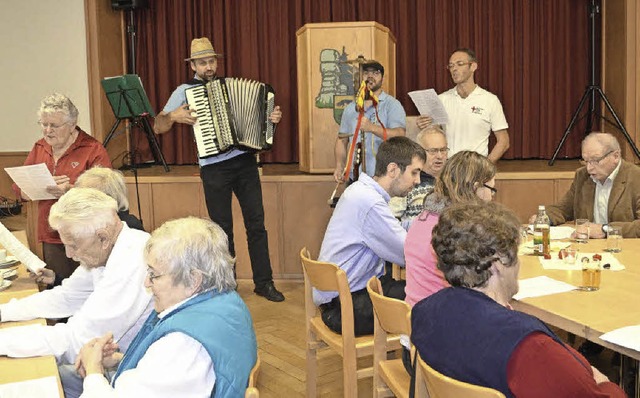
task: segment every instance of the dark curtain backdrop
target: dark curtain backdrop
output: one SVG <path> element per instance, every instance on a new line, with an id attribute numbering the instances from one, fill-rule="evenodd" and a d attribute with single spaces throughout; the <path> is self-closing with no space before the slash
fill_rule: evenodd
<path id="1" fill-rule="evenodd" d="M 211 39 L 216 51 L 225 54 L 218 67 L 219 75 L 245 77 L 267 82 L 275 88 L 277 102 L 285 113 L 277 131 L 275 147 L 261 157 L 266 162 L 298 162 L 297 109 L 296 31 L 307 23 L 355 21 L 376 21 L 388 27 L 397 39 L 397 96 L 410 116 L 418 114 L 406 92 L 432 87 L 441 92 L 453 86 L 445 66 L 451 51 L 458 47 L 471 47 L 478 53 L 479 65 L 475 82 L 496 94 L 501 99 L 509 125 L 511 145 L 505 159 L 550 158 L 589 81 L 589 21 L 588 0 L 252 0 L 152 0 L 148 8 L 134 11 L 138 38 L 137 69 L 155 110 L 159 112 L 177 85 L 190 79 L 193 73 L 184 58 L 189 57 L 191 38 L 206 36 Z M 195 145 L 189 129 L 182 126 L 160 137 L 164 155 L 169 164 L 191 164 L 196 162 Z M 562 148 L 559 157 L 578 157 L 585 124 L 582 120 Z M 150 159 L 146 139 L 139 133 L 135 140 Z"/>

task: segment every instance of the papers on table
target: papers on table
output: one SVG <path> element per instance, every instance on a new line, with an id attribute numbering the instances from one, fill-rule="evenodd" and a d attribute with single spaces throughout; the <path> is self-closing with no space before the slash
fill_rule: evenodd
<path id="1" fill-rule="evenodd" d="M 615 344 L 638 351 L 640 351 L 640 325 L 631 326 L 625 327 L 611 331 L 600 336 L 600 339 Z"/>
<path id="2" fill-rule="evenodd" d="M 518 255 L 533 255 L 534 251 L 533 241 L 529 241 L 525 244 L 520 244 Z M 558 252 L 562 249 L 569 247 L 571 244 L 571 242 L 565 242 L 552 241 L 550 244 L 550 252 Z"/>
<path id="3" fill-rule="evenodd" d="M 60 398 L 57 381 L 54 376 L 49 376 L 49 377 L 5 384 L 0 384 L 0 398 Z"/>
<path id="4" fill-rule="evenodd" d="M 446 125 L 448 122 L 448 116 L 443 104 L 434 89 L 428 89 L 424 90 L 420 90 L 407 93 L 413 101 L 421 115 L 432 117 L 434 125 Z"/>
<path id="5" fill-rule="evenodd" d="M 543 268 L 547 270 L 582 270 L 581 258 L 586 257 L 593 261 L 592 258 L 595 253 L 586 253 L 578 252 L 576 260 L 574 264 L 568 264 L 564 262 L 564 260 L 559 259 L 557 255 L 548 260 L 547 260 L 540 256 L 539 260 Z M 601 265 L 610 264 L 610 268 L 607 270 L 616 271 L 624 270 L 625 266 L 618 261 L 612 253 L 597 253 L 602 256 Z M 605 272 L 607 269 L 603 269 Z"/>
<path id="6" fill-rule="evenodd" d="M 0 222 L 0 244 L 17 258 L 32 272 L 36 272 L 47 265 L 34 254 L 24 245 Z M 0 398 L 4 398 L 3 397 L 0 393 Z"/>
<path id="7" fill-rule="evenodd" d="M 27 196 L 32 200 L 39 200 L 54 199 L 56 198 L 45 190 L 49 186 L 55 186 L 56 184 L 51 174 L 44 163 L 34 165 L 6 168 L 4 169 L 12 179 L 24 193 Z"/>
<path id="8" fill-rule="evenodd" d="M 575 230 L 574 228 L 567 226 L 557 226 L 553 227 L 553 225 L 550 229 L 550 239 L 553 240 L 559 240 L 566 239 L 570 238 L 573 233 Z"/>
<path id="9" fill-rule="evenodd" d="M 513 298 L 516 300 L 521 300 L 526 298 L 543 296 L 566 292 L 577 289 L 577 287 L 567 283 L 550 278 L 546 276 L 541 276 L 532 278 L 519 280 L 519 291 Z"/>
<path id="10" fill-rule="evenodd" d="M 575 229 L 569 226 L 551 226 L 550 229 L 550 240 L 555 240 L 570 239 Z M 530 224 L 528 227 L 529 234 L 533 234 L 534 229 L 534 225 Z"/>

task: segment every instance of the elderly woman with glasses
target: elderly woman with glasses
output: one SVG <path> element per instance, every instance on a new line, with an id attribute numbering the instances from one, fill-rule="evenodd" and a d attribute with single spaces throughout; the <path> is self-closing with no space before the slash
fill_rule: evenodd
<path id="1" fill-rule="evenodd" d="M 25 160 L 24 166 L 44 163 L 54 177 L 55 185 L 46 188 L 52 199 L 38 201 L 38 215 L 37 238 L 43 245 L 43 256 L 48 268 L 54 271 L 59 280 L 69 277 L 77 267 L 78 263 L 66 257 L 63 245 L 57 232 L 50 228 L 47 221 L 51 207 L 57 200 L 61 196 L 71 188 L 80 174 L 91 167 L 98 165 L 105 167 L 112 167 L 108 154 L 102 144 L 81 129 L 77 126 L 78 110 L 69 98 L 61 94 L 55 93 L 44 98 L 41 102 L 38 114 L 38 124 L 41 129 L 43 137 L 37 141 Z M 13 188 L 17 195 L 26 200 L 31 200 L 20 191 L 18 187 L 14 184 Z"/>
<path id="2" fill-rule="evenodd" d="M 412 310 L 412 341 L 423 360 L 438 372 L 457 380 L 498 390 L 508 397 L 626 397 L 625 393 L 571 347 L 565 344 L 538 318 L 510 309 L 509 302 L 518 291 L 519 260 L 517 255 L 520 233 L 520 223 L 516 215 L 504 206 L 495 203 L 467 202 L 451 206 L 444 211 L 433 231 L 432 244 L 438 259 L 438 266 L 451 286 L 432 295 L 415 305 Z"/>
<path id="3" fill-rule="evenodd" d="M 406 238 L 404 250 L 406 265 L 406 300 L 411 306 L 448 285 L 442 274 L 436 267 L 436 259 L 430 244 L 432 229 L 438 223 L 439 215 L 448 205 L 465 202 L 491 201 L 497 191 L 495 187 L 495 178 L 496 170 L 495 166 L 488 158 L 472 151 L 463 151 L 457 153 L 446 162 L 436 181 L 433 192 L 425 197 L 423 212 L 414 220 Z"/>
<path id="4" fill-rule="evenodd" d="M 167 222 L 153 232 L 145 248 L 145 257 L 148 267 L 145 285 L 152 293 L 155 308 L 124 355 L 116 351 L 117 346 L 111 334 L 92 340 L 83 347 L 76 362 L 79 373 L 85 377 L 83 397 L 123 396 L 130 397 L 242 397 L 247 386 L 249 374 L 257 358 L 257 344 L 250 313 L 235 289 L 236 285 L 233 274 L 233 259 L 229 254 L 226 234 L 218 225 L 208 220 L 190 217 Z M 117 370 L 110 384 L 103 375 L 105 369 L 117 366 Z"/>

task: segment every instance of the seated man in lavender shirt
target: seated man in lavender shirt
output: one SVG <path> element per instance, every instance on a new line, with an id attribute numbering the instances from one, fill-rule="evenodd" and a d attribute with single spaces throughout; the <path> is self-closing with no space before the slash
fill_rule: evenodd
<path id="1" fill-rule="evenodd" d="M 384 263 L 387 261 L 403 265 L 404 259 L 403 250 L 406 232 L 392 213 L 388 203 L 391 197 L 406 196 L 420 181 L 420 173 L 426 159 L 425 151 L 422 147 L 407 137 L 393 137 L 381 144 L 376 157 L 376 165 L 374 178 L 362 173 L 357 181 L 349 186 L 339 200 L 327 228 L 320 251 L 319 260 L 336 264 L 346 272 L 353 300 L 355 335 L 373 334 L 373 313 L 372 304 L 366 290 L 366 282 L 375 275 L 380 278 L 385 296 L 404 299 L 404 281 L 395 281 L 388 275 L 384 275 Z M 336 292 L 314 290 L 314 303 L 320 306 L 323 321 L 329 328 L 337 333 L 341 332 L 341 322 L 340 303 Z"/>

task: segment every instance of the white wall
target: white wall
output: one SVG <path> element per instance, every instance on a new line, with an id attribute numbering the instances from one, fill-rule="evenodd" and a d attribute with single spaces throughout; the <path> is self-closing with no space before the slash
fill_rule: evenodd
<path id="1" fill-rule="evenodd" d="M 78 125 L 86 131 L 90 129 L 89 101 L 84 0 L 0 0 L 0 152 L 17 151 L 29 151 L 37 139 L 41 137 L 41 132 L 36 123 L 40 100 L 49 93 L 58 92 L 65 94 L 74 102 L 80 113 Z"/>

